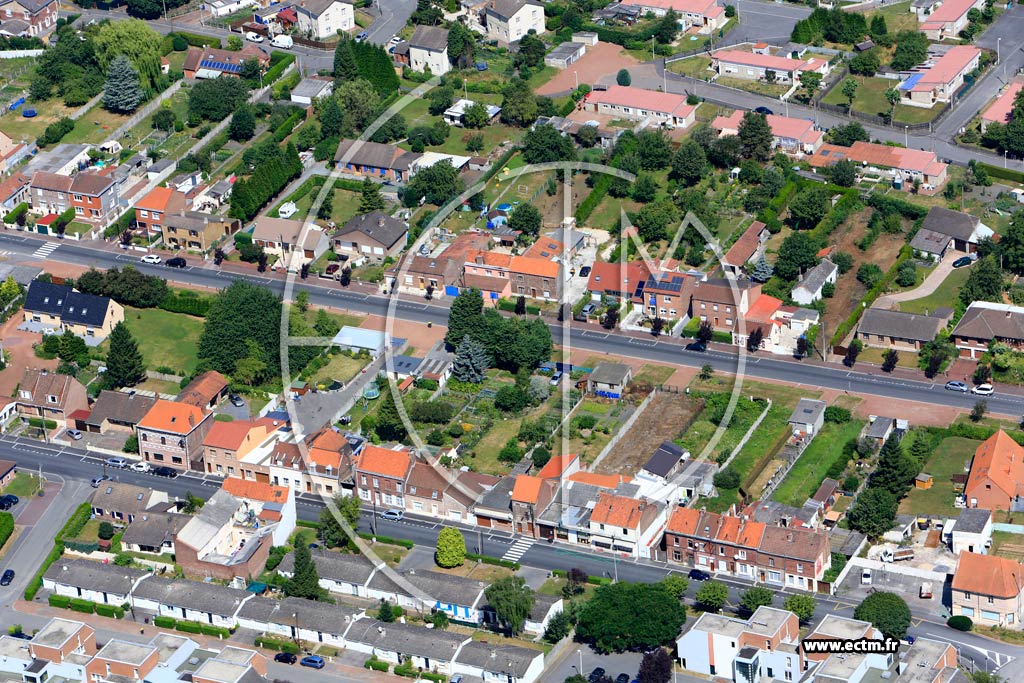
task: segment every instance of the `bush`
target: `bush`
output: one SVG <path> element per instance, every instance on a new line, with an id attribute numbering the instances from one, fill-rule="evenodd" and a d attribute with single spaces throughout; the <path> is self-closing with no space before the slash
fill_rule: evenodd
<path id="1" fill-rule="evenodd" d="M 389 663 L 378 659 L 374 656 L 372 656 L 364 662 L 364 668 L 365 668 L 380 672 L 387 672 L 389 668 Z"/>
<path id="2" fill-rule="evenodd" d="M 60 608 L 67 608 L 72 598 L 55 594 L 51 594 L 48 598 L 48 602 L 50 606 Z"/>
<path id="3" fill-rule="evenodd" d="M 962 615 L 956 615 L 947 620 L 947 626 L 956 630 L 964 632 L 971 631 L 973 627 L 973 622 L 969 617 Z"/>
<path id="4" fill-rule="evenodd" d="M 469 560 L 480 562 L 491 565 L 504 567 L 517 571 L 521 568 L 520 563 L 493 557 L 467 552 L 465 557 Z"/>
<path id="5" fill-rule="evenodd" d="M 11 513 L 5 512 L 0 512 L 0 548 L 1 550 L 13 533 L 15 525 L 14 524 L 14 519 Z"/>
<path id="6" fill-rule="evenodd" d="M 165 628 L 170 629 L 174 628 L 176 621 L 174 618 L 165 616 L 154 616 L 153 621 L 154 625 L 161 628 Z"/>
<path id="7" fill-rule="evenodd" d="M 293 641 L 275 638 L 270 636 L 263 635 L 255 638 L 254 645 L 281 652 L 288 652 L 294 654 L 298 654 L 299 648 Z"/>
<path id="8" fill-rule="evenodd" d="M 29 207 L 25 201 L 15 206 L 3 219 L 4 224 L 12 224 L 17 223 L 19 219 L 27 213 Z"/>
<path id="9" fill-rule="evenodd" d="M 399 546 L 411 550 L 414 546 L 412 541 L 401 539 L 396 539 L 385 536 L 378 535 L 376 536 L 370 533 L 359 533 L 360 537 L 366 540 L 375 539 L 377 543 L 382 543 Z"/>
<path id="10" fill-rule="evenodd" d="M 848 409 L 837 406 L 829 406 L 825 408 L 824 417 L 825 422 L 838 424 L 843 424 L 849 422 L 852 416 L 851 411 Z"/>
<path id="11" fill-rule="evenodd" d="M 69 605 L 71 610 L 85 614 L 92 614 L 95 610 L 95 603 L 90 601 L 78 598 L 72 598 Z"/>
<path id="12" fill-rule="evenodd" d="M 75 121 L 67 117 L 65 117 L 50 125 L 45 129 L 43 134 L 38 138 L 37 142 L 40 146 L 44 146 L 58 143 L 62 138 L 73 130 L 75 126 Z"/>
<path id="13" fill-rule="evenodd" d="M 188 633 L 197 634 L 201 632 L 203 625 L 197 622 L 181 620 L 175 622 L 174 628 L 178 631 Z"/>
<path id="14" fill-rule="evenodd" d="M 95 614 L 106 617 L 120 619 L 124 617 L 124 610 L 119 606 L 104 604 L 95 604 Z"/>

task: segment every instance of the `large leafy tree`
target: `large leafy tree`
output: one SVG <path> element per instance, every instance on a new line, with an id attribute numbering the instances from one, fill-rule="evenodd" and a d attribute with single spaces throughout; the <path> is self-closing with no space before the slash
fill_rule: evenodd
<path id="1" fill-rule="evenodd" d="M 536 121 L 539 111 L 537 99 L 528 83 L 520 79 L 513 79 L 503 90 L 502 110 L 500 114 L 502 122 L 521 127 L 526 127 Z"/>
<path id="2" fill-rule="evenodd" d="M 343 115 L 343 132 L 352 131 L 362 131 L 372 120 L 376 116 L 380 106 L 380 96 L 372 82 L 362 78 L 343 82 L 336 88 L 333 95 Z"/>
<path id="3" fill-rule="evenodd" d="M 139 74 L 125 55 L 118 55 L 108 67 L 103 100 L 105 109 L 117 113 L 126 114 L 135 111 L 144 98 L 144 94 L 140 84 Z"/>
<path id="4" fill-rule="evenodd" d="M 240 79 L 230 78 L 198 80 L 189 90 L 188 101 L 188 111 L 189 115 L 212 121 L 221 121 L 236 110 L 248 99 L 249 93 L 245 85 Z"/>
<path id="5" fill-rule="evenodd" d="M 829 193 L 826 188 L 819 186 L 814 186 L 797 193 L 789 204 L 790 216 L 790 222 L 795 228 L 805 230 L 813 228 L 829 211 Z"/>
<path id="6" fill-rule="evenodd" d="M 522 148 L 523 160 L 531 164 L 575 160 L 576 156 L 575 148 L 571 140 L 549 125 L 540 125 L 527 132 L 523 137 Z"/>
<path id="7" fill-rule="evenodd" d="M 869 595 L 859 604 L 854 613 L 854 618 L 869 622 L 877 628 L 886 638 L 902 639 L 906 634 L 911 622 L 911 613 L 909 607 L 901 596 L 890 592 L 876 592 Z"/>
<path id="8" fill-rule="evenodd" d="M 637 152 L 640 163 L 640 168 L 652 171 L 659 170 L 669 166 L 672 161 L 672 145 L 667 135 L 662 130 L 646 130 L 637 135 Z"/>
<path id="9" fill-rule="evenodd" d="M 774 593 L 771 589 L 761 586 L 755 586 L 744 591 L 741 597 L 741 606 L 747 611 L 752 613 L 762 606 L 771 606 L 774 597 Z"/>
<path id="10" fill-rule="evenodd" d="M 415 206 L 423 197 L 428 203 L 441 206 L 458 196 L 465 188 L 464 181 L 449 160 L 445 159 L 419 171 L 406 186 L 402 196 L 405 206 Z"/>
<path id="11" fill-rule="evenodd" d="M 868 488 L 860 493 L 849 513 L 849 526 L 871 538 L 876 538 L 890 530 L 895 522 L 897 499 L 893 494 L 883 488 Z"/>
<path id="12" fill-rule="evenodd" d="M 452 568 L 462 565 L 466 558 L 466 547 L 465 540 L 460 530 L 454 527 L 446 526 L 439 531 L 436 548 L 435 559 L 438 566 L 444 568 Z"/>
<path id="13" fill-rule="evenodd" d="M 104 385 L 111 389 L 134 386 L 146 379 L 146 367 L 136 341 L 123 321 L 117 324 L 112 331 L 109 338 L 109 349 L 106 360 L 106 371 L 103 377 Z"/>
<path id="14" fill-rule="evenodd" d="M 448 38 L 448 57 L 455 65 L 461 68 L 465 68 L 473 63 L 475 52 L 475 36 L 469 29 L 459 22 L 454 22 L 449 29 Z"/>
<path id="15" fill-rule="evenodd" d="M 698 606 L 705 611 L 712 612 L 719 612 L 725 604 L 728 598 L 728 587 L 723 583 L 719 581 L 705 581 L 698 590 L 695 596 L 695 600 Z"/>
<path id="16" fill-rule="evenodd" d="M 638 683 L 667 683 L 671 680 L 673 672 L 673 662 L 671 656 L 662 646 L 644 653 L 637 675 Z"/>
<path id="17" fill-rule="evenodd" d="M 774 267 L 776 275 L 786 280 L 792 281 L 801 273 L 816 265 L 818 261 L 817 253 L 819 249 L 818 241 L 808 233 L 798 232 L 791 234 L 784 239 L 780 247 Z"/>
<path id="18" fill-rule="evenodd" d="M 516 634 L 521 631 L 526 619 L 533 607 L 535 599 L 534 592 L 526 583 L 524 578 L 519 576 L 508 576 L 500 579 L 489 586 L 484 593 L 489 605 L 493 608 L 498 619 L 510 634 Z"/>
<path id="19" fill-rule="evenodd" d="M 784 602 L 783 607 L 787 610 L 792 612 L 797 616 L 801 623 L 807 622 L 813 615 L 816 605 L 816 601 L 813 596 L 804 594 L 795 594 L 787 597 Z"/>
<path id="20" fill-rule="evenodd" d="M 536 35 L 535 31 L 531 29 L 526 35 L 521 38 L 518 51 L 516 55 L 516 61 L 518 65 L 534 68 L 543 63 L 546 48 L 543 41 Z"/>
<path id="21" fill-rule="evenodd" d="M 252 109 L 248 106 L 242 106 L 234 112 L 228 130 L 229 137 L 233 140 L 243 142 L 252 138 L 255 132 L 256 121 Z"/>
<path id="22" fill-rule="evenodd" d="M 326 592 L 319 584 L 319 577 L 315 563 L 312 558 L 309 547 L 306 543 L 298 542 L 294 551 L 294 566 L 292 578 L 288 579 L 284 586 L 285 594 L 292 597 L 299 597 L 312 600 L 318 600 L 324 597 Z"/>
<path id="23" fill-rule="evenodd" d="M 523 203 L 516 207 L 511 213 L 508 220 L 508 227 L 513 230 L 521 231 L 522 235 L 532 236 L 538 234 L 542 223 L 542 217 L 540 211 L 533 204 Z"/>
<path id="24" fill-rule="evenodd" d="M 600 654 L 659 647 L 670 644 L 678 635 L 686 619 L 685 609 L 676 596 L 672 594 L 661 584 L 619 582 L 614 584 L 598 587 L 592 599 L 585 604 L 579 616 L 576 633 L 579 640 L 590 644 Z"/>
<path id="25" fill-rule="evenodd" d="M 333 499 L 334 506 L 338 513 L 340 520 L 329 507 L 325 507 L 320 514 L 319 520 L 320 524 L 319 535 L 322 542 L 328 547 L 337 547 L 346 545 L 350 542 L 351 538 L 341 522 L 345 522 L 349 528 L 355 530 L 357 527 L 361 511 L 359 498 L 352 496 L 339 496 Z"/>
<path id="26" fill-rule="evenodd" d="M 744 115 L 738 127 L 738 132 L 743 156 L 749 158 L 764 162 L 771 158 L 774 144 L 774 136 L 768 123 L 766 115 L 748 110 Z"/>
<path id="27" fill-rule="evenodd" d="M 965 306 L 975 301 L 1002 301 L 1003 280 L 1001 269 L 993 256 L 988 256 L 979 260 L 971 267 L 969 276 L 960 292 L 960 298 Z"/>
<path id="28" fill-rule="evenodd" d="M 238 359 L 250 357 L 251 348 L 245 342 L 252 341 L 259 350 L 268 372 L 275 374 L 279 371 L 280 355 L 279 347 L 282 307 L 279 298 L 269 289 L 242 281 L 236 281 L 217 294 L 209 310 L 198 347 L 198 358 L 214 370 L 231 375 Z"/>
<path id="29" fill-rule="evenodd" d="M 1001 238 L 998 247 L 1002 260 L 1003 267 L 1017 274 L 1024 274 L 1024 209 L 1020 209 L 1013 214 L 1006 232 Z"/>
<path id="30" fill-rule="evenodd" d="M 161 76 L 160 50 L 162 36 L 138 18 L 100 23 L 93 36 L 96 55 L 100 68 L 105 70 L 121 55 L 126 57 L 138 73 L 142 88 L 154 92 L 156 81 Z"/>
<path id="31" fill-rule="evenodd" d="M 688 140 L 683 142 L 675 154 L 672 160 L 671 176 L 688 186 L 694 185 L 701 179 L 708 169 L 708 160 L 704 150 L 698 143 L 692 140 Z"/>

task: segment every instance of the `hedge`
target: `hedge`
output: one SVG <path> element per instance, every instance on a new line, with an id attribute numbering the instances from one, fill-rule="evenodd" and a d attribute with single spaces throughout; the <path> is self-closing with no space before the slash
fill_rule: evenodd
<path id="1" fill-rule="evenodd" d="M 95 612 L 96 603 L 79 598 L 74 598 L 70 600 L 69 608 L 74 611 L 86 614 L 91 614 Z"/>
<path id="2" fill-rule="evenodd" d="M 826 238 L 854 212 L 860 210 L 863 206 L 856 190 L 847 191 L 844 195 L 810 233 L 815 236 L 822 239 Z"/>
<path id="3" fill-rule="evenodd" d="M 98 551 L 99 547 L 98 542 L 92 541 L 84 541 L 66 540 L 62 542 L 66 549 L 87 554 Z"/>
<path id="4" fill-rule="evenodd" d="M 407 661 L 395 666 L 392 673 L 399 676 L 410 678 L 417 678 L 418 674 L 417 670 L 413 668 L 412 663 Z"/>
<path id="5" fill-rule="evenodd" d="M 255 638 L 254 643 L 256 646 L 282 652 L 288 652 L 294 654 L 298 654 L 299 648 L 293 641 L 276 638 L 264 635 Z"/>
<path id="6" fill-rule="evenodd" d="M 27 586 L 24 592 L 24 598 L 29 601 L 33 600 L 42 586 L 42 579 L 43 575 L 49 567 L 61 557 L 64 549 L 62 543 L 59 545 L 55 545 L 48 554 L 37 572 Z"/>
<path id="7" fill-rule="evenodd" d="M 295 55 L 291 54 L 283 53 L 279 51 L 273 51 L 271 54 L 271 61 L 272 65 L 264 75 L 264 83 L 272 83 L 282 76 L 283 72 L 295 61 Z"/>
<path id="8" fill-rule="evenodd" d="M 604 198 L 610 186 L 613 176 L 606 174 L 601 174 L 594 182 L 593 188 L 590 193 L 582 203 L 577 208 L 575 215 L 576 222 L 580 224 L 585 224 L 593 212 Z"/>
<path id="9" fill-rule="evenodd" d="M 195 634 L 201 633 L 202 628 L 202 624 L 192 621 L 182 620 L 176 622 L 174 627 L 176 631 Z"/>
<path id="10" fill-rule="evenodd" d="M 308 528 L 313 529 L 319 529 L 320 525 L 318 522 L 300 519 L 296 521 L 296 525 L 300 527 Z"/>
<path id="11" fill-rule="evenodd" d="M 7 512 L 0 512 L 0 549 L 4 546 L 13 533 L 15 527 L 13 515 Z"/>
<path id="12" fill-rule="evenodd" d="M 902 199 L 879 194 L 872 194 L 868 199 L 867 204 L 873 208 L 884 214 L 896 213 L 908 219 L 913 220 L 924 218 L 929 211 L 925 208 Z"/>
<path id="13" fill-rule="evenodd" d="M 947 622 L 947 626 L 956 630 L 966 632 L 972 630 L 973 626 L 973 622 L 969 617 L 962 615 L 953 615 Z"/>
<path id="14" fill-rule="evenodd" d="M 304 113 L 296 113 L 290 116 L 275 129 L 273 133 L 273 137 L 276 142 L 280 143 L 291 134 L 292 131 L 298 123 L 305 115 Z"/>
<path id="15" fill-rule="evenodd" d="M 119 619 L 123 618 L 124 614 L 124 609 L 119 606 L 104 604 L 95 604 L 95 612 L 97 615 Z"/>
<path id="16" fill-rule="evenodd" d="M 231 633 L 230 629 L 219 627 L 209 624 L 200 623 L 200 633 L 204 635 L 213 636 L 221 636 L 226 638 L 230 637 Z"/>
<path id="17" fill-rule="evenodd" d="M 91 517 L 92 511 L 89 503 L 85 502 L 77 507 L 63 527 L 54 538 L 54 545 L 40 566 L 33 578 L 26 587 L 24 594 L 24 598 L 29 601 L 33 600 L 42 586 L 42 577 L 52 564 L 60 558 L 64 550 L 64 538 L 69 537 L 73 538 L 79 534 Z"/>
<path id="18" fill-rule="evenodd" d="M 407 549 L 412 549 L 414 546 L 414 542 L 402 539 L 396 539 L 385 536 L 370 534 L 372 533 L 359 533 L 360 537 L 366 540 L 374 540 L 379 543 L 402 546 Z"/>
<path id="19" fill-rule="evenodd" d="M 3 222 L 7 224 L 12 224 L 16 223 L 18 219 L 28 211 L 28 205 L 25 201 L 16 206 L 3 218 Z"/>
<path id="20" fill-rule="evenodd" d="M 174 618 L 165 616 L 154 616 L 153 621 L 154 625 L 161 628 L 174 628 L 176 621 Z"/>
<path id="21" fill-rule="evenodd" d="M 1017 171 L 1012 169 L 1006 169 L 985 163 L 978 163 L 977 165 L 985 170 L 989 176 L 1006 180 L 1009 180 L 1020 183 L 1024 183 L 1024 172 Z"/>
<path id="22" fill-rule="evenodd" d="M 169 291 L 166 297 L 157 307 L 162 310 L 205 318 L 213 302 L 213 297 L 202 296 L 190 291 Z"/>
<path id="23" fill-rule="evenodd" d="M 364 668 L 382 672 L 387 672 L 389 668 L 389 663 L 377 659 L 376 656 L 372 656 L 364 662 Z"/>
<path id="24" fill-rule="evenodd" d="M 466 552 L 466 558 L 468 559 L 486 564 L 508 568 L 517 571 L 520 569 L 520 563 L 506 560 L 489 556 Z"/>
<path id="25" fill-rule="evenodd" d="M 50 429 L 56 429 L 57 425 L 56 421 L 35 417 L 30 417 L 28 419 L 28 423 L 31 427 Z"/>
<path id="26" fill-rule="evenodd" d="M 446 680 L 446 676 L 443 674 L 431 672 L 422 672 L 420 675 L 421 678 L 436 682 L 437 683 L 442 683 Z"/>
<path id="27" fill-rule="evenodd" d="M 599 586 L 610 585 L 612 580 L 606 577 L 587 575 L 587 583 Z M 566 578 L 568 573 L 564 570 L 552 570 L 552 575 L 556 577 Z"/>
<path id="28" fill-rule="evenodd" d="M 189 45 L 197 47 L 207 47 L 212 46 L 218 48 L 222 48 L 222 42 L 219 37 L 202 35 L 198 34 L 180 31 L 176 31 L 170 36 L 178 35 L 185 39 Z"/>
<path id="29" fill-rule="evenodd" d="M 508 299 L 500 299 L 497 304 L 497 306 L 500 310 L 508 312 L 514 312 L 516 307 L 516 302 Z M 535 305 L 527 304 L 526 309 L 526 313 L 532 315 L 539 315 L 541 311 L 540 307 Z"/>
<path id="30" fill-rule="evenodd" d="M 48 598 L 48 602 L 50 606 L 60 608 L 66 608 L 70 605 L 71 597 L 63 596 L 57 594 L 51 594 Z"/>

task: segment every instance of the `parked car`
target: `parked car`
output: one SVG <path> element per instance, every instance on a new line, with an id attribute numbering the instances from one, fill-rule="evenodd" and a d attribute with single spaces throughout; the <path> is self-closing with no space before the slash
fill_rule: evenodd
<path id="1" fill-rule="evenodd" d="M 367 40 L 368 38 L 368 32 L 364 31 L 357 34 L 356 39 L 357 42 L 363 42 Z"/>
<path id="2" fill-rule="evenodd" d="M 455 674 L 450 678 L 451 683 L 462 683 L 463 679 L 463 675 L 461 674 Z"/>
<path id="3" fill-rule="evenodd" d="M 966 393 L 969 391 L 969 387 L 965 382 L 957 381 L 948 381 L 944 386 L 945 390 L 956 391 Z"/>
<path id="4" fill-rule="evenodd" d="M 300 665 L 303 666 L 318 669 L 324 668 L 325 662 L 321 656 L 315 655 L 304 656 L 300 661 Z"/>
<path id="5" fill-rule="evenodd" d="M 173 257 L 167 261 L 166 265 L 169 267 L 178 268 L 184 268 L 188 266 L 186 259 L 182 257 Z"/>
<path id="6" fill-rule="evenodd" d="M 140 259 L 143 263 L 155 265 L 160 264 L 162 260 L 160 256 L 156 254 L 147 254 Z"/>
<path id="7" fill-rule="evenodd" d="M 6 569 L 0 577 L 0 586 L 7 586 L 11 584 L 15 576 L 15 572 L 11 569 Z"/>
<path id="8" fill-rule="evenodd" d="M 620 673 L 615 679 L 615 683 L 629 683 L 630 679 L 629 675 L 625 673 Z"/>
<path id="9" fill-rule="evenodd" d="M 697 341 L 686 345 L 685 349 L 690 351 L 703 352 L 707 351 L 707 346 L 702 342 Z"/>
<path id="10" fill-rule="evenodd" d="M 291 665 L 296 663 L 298 659 L 296 655 L 292 653 L 288 652 L 278 652 L 274 657 L 274 661 L 281 663 L 287 664 Z"/>
<path id="11" fill-rule="evenodd" d="M 73 440 L 81 440 L 83 436 L 82 432 L 78 430 L 74 429 L 66 429 L 66 435 Z"/>
<path id="12" fill-rule="evenodd" d="M 550 385 L 555 386 L 559 383 L 564 373 L 561 371 L 556 371 L 552 376 L 549 382 Z"/>
<path id="13" fill-rule="evenodd" d="M 865 568 L 862 573 L 861 580 L 861 585 L 872 585 L 872 572 L 870 568 Z"/>
<path id="14" fill-rule="evenodd" d="M 159 466 L 152 469 L 152 473 L 158 476 L 170 478 L 176 478 L 178 475 L 178 471 L 173 468 L 165 466 Z"/>
<path id="15" fill-rule="evenodd" d="M 5 511 L 9 510 L 14 506 L 8 501 L 0 500 L 0 511 Z"/>
<path id="16" fill-rule="evenodd" d="M 588 679 L 591 683 L 595 683 L 604 677 L 605 673 L 605 669 L 601 667 L 597 667 L 589 674 Z"/>
<path id="17" fill-rule="evenodd" d="M 592 266 L 583 266 L 579 272 L 579 276 L 584 277 L 588 277 L 592 270 Z"/>
<path id="18" fill-rule="evenodd" d="M 139 461 L 132 464 L 130 468 L 132 471 L 142 473 L 147 473 L 152 471 L 152 466 L 147 462 L 143 461 Z"/>
<path id="19" fill-rule="evenodd" d="M 764 106 L 760 106 L 754 109 L 755 113 L 766 115 L 772 115 L 775 113 L 770 109 Z"/>
<path id="20" fill-rule="evenodd" d="M 399 509 L 389 509 L 381 513 L 381 518 L 384 519 L 394 521 L 401 521 L 404 517 L 404 511 Z"/>
<path id="21" fill-rule="evenodd" d="M 294 44 L 292 37 L 287 35 L 282 34 L 274 37 L 271 41 L 272 46 L 285 49 L 291 49 Z"/>
<path id="22" fill-rule="evenodd" d="M 228 397 L 230 402 L 234 407 L 238 407 L 241 408 L 246 406 L 245 402 L 240 396 L 236 395 L 232 395 Z"/>
<path id="23" fill-rule="evenodd" d="M 593 303 L 587 303 L 581 310 L 581 316 L 584 320 L 593 313 L 597 309 L 597 305 Z"/>
<path id="24" fill-rule="evenodd" d="M 952 267 L 955 268 L 959 268 L 968 266 L 973 263 L 973 259 L 969 256 L 965 256 L 957 259 L 953 262 Z"/>
<path id="25" fill-rule="evenodd" d="M 245 37 L 247 41 L 258 43 L 262 42 L 265 40 L 263 36 L 257 33 L 251 31 L 246 33 Z"/>
<path id="26" fill-rule="evenodd" d="M 121 469 L 125 468 L 129 466 L 129 462 L 125 458 L 121 457 L 112 457 L 105 460 L 105 464 L 109 467 Z"/>
<path id="27" fill-rule="evenodd" d="M 0 502 L 4 502 L 8 503 L 12 506 L 17 504 L 20 502 L 20 498 L 18 496 L 11 494 L 6 494 L 0 497 Z"/>
<path id="28" fill-rule="evenodd" d="M 94 477 L 91 481 L 91 488 L 99 488 L 103 482 L 111 479 L 110 475 L 99 475 L 101 476 Z"/>
<path id="29" fill-rule="evenodd" d="M 977 395 L 986 396 L 991 396 L 994 392 L 994 388 L 992 384 L 985 383 L 976 386 L 971 389 L 971 393 Z"/>
<path id="30" fill-rule="evenodd" d="M 688 574 L 688 578 L 693 580 L 700 581 L 705 581 L 711 579 L 711 575 L 709 572 L 699 569 L 695 568 L 690 570 Z"/>

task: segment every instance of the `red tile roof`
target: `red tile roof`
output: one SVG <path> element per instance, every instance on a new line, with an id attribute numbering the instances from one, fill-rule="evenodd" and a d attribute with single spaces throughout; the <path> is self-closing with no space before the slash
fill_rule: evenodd
<path id="1" fill-rule="evenodd" d="M 745 316 L 747 320 L 758 322 L 767 322 L 771 320 L 774 315 L 782 305 L 782 301 L 776 298 L 762 294 L 750 306 L 747 311 Z"/>
<path id="2" fill-rule="evenodd" d="M 1006 496 L 1012 499 L 1024 488 L 1024 448 L 1001 429 L 977 447 L 972 463 L 965 490 L 969 496 L 971 490 L 989 483 L 1001 490 Z"/>
<path id="3" fill-rule="evenodd" d="M 687 104 L 687 96 L 673 93 L 660 92 L 629 86 L 612 85 L 606 91 L 592 91 L 587 97 L 587 103 L 625 106 L 668 114 L 685 119 L 695 110 L 695 106 Z"/>
<path id="4" fill-rule="evenodd" d="M 159 399 L 138 423 L 139 428 L 150 429 L 182 435 L 186 435 L 202 422 L 206 416 L 202 410 L 196 406 L 184 403 Z"/>
<path id="5" fill-rule="evenodd" d="M 592 292 L 622 292 L 629 296 L 633 294 L 638 286 L 646 281 L 649 275 L 649 271 L 646 265 L 641 261 L 633 261 L 625 264 L 617 263 L 594 262 L 588 281 L 588 290 Z"/>
<path id="6" fill-rule="evenodd" d="M 511 501 L 533 504 L 538 502 L 543 481 L 539 477 L 528 475 L 517 475 L 511 497 Z"/>
<path id="7" fill-rule="evenodd" d="M 633 498 L 606 492 L 601 492 L 591 514 L 591 521 L 599 524 L 603 524 L 622 528 L 639 529 L 645 507 L 651 503 Z"/>
<path id="8" fill-rule="evenodd" d="M 683 535 L 696 535 L 701 518 L 702 511 L 692 508 L 685 508 L 677 507 L 673 512 L 669 519 L 665 531 Z M 713 515 L 715 513 L 705 513 Z"/>
<path id="9" fill-rule="evenodd" d="M 204 446 L 229 450 L 236 450 L 243 445 L 251 431 L 259 426 L 254 422 L 243 420 L 228 422 L 214 422 L 203 441 Z"/>
<path id="10" fill-rule="evenodd" d="M 229 477 L 224 480 L 221 488 L 235 497 L 266 502 L 278 502 L 283 503 L 287 501 L 290 493 L 287 487 L 273 485 L 263 482 L 245 480 L 235 477 Z"/>
<path id="11" fill-rule="evenodd" d="M 563 456 L 552 456 L 536 475 L 542 479 L 548 479 L 561 477 L 562 475 L 579 457 L 575 454 L 568 454 Z"/>
<path id="12" fill-rule="evenodd" d="M 951 48 L 944 54 L 928 69 L 920 74 L 920 78 L 909 90 L 917 92 L 928 92 L 939 86 L 948 85 L 958 77 L 963 75 L 973 60 L 979 57 L 982 52 L 977 48 L 972 46 L 960 45 Z"/>
<path id="13" fill-rule="evenodd" d="M 166 212 L 184 209 L 186 201 L 185 195 L 172 188 L 158 186 L 145 195 L 140 201 L 136 203 L 135 208 L 140 209 L 161 212 Z"/>
<path id="14" fill-rule="evenodd" d="M 360 454 L 357 467 L 361 471 L 404 480 L 409 472 L 413 462 L 410 453 L 405 450 L 392 450 L 373 445 L 366 445 Z"/>
<path id="15" fill-rule="evenodd" d="M 932 152 L 859 141 L 850 147 L 825 144 L 813 155 L 806 160 L 814 168 L 827 167 L 845 158 L 858 163 L 864 163 L 882 167 L 923 173 L 929 175 L 940 175 L 946 168 L 946 164 L 940 163 L 934 152 Z"/>
<path id="16" fill-rule="evenodd" d="M 755 220 L 743 233 L 726 253 L 724 257 L 724 262 L 734 266 L 741 266 L 748 262 L 756 252 L 761 242 L 761 234 L 767 226 L 762 222 Z"/>
<path id="17" fill-rule="evenodd" d="M 750 66 L 783 72 L 790 72 L 819 69 L 823 64 L 822 60 L 812 59 L 807 61 L 785 57 L 748 52 L 737 50 L 718 50 L 711 54 L 712 59 L 721 62 Z"/>
<path id="18" fill-rule="evenodd" d="M 225 376 L 215 371 L 207 371 L 196 377 L 184 388 L 179 396 L 180 401 L 201 407 L 205 407 L 213 402 L 221 392 L 225 391 L 228 386 L 228 382 Z"/>
<path id="19" fill-rule="evenodd" d="M 985 122 L 996 122 L 1004 124 L 1010 121 L 1012 110 L 1017 96 L 1024 86 L 1024 82 L 1018 81 L 1013 81 L 1009 85 L 993 103 L 982 112 L 981 117 Z M 4 185 L 0 183 L 0 197 L 3 196 L 2 189 Z"/>
<path id="20" fill-rule="evenodd" d="M 1002 598 L 1016 597 L 1021 591 L 1022 564 L 1012 560 L 994 555 L 983 555 L 965 551 L 960 554 L 952 585 L 953 590 L 964 591 L 981 595 Z"/>
<path id="21" fill-rule="evenodd" d="M 576 472 L 568 477 L 568 480 L 580 483 L 593 485 L 602 488 L 612 489 L 616 488 L 619 484 L 632 481 L 632 477 L 627 475 L 615 474 L 602 474 L 591 472 Z"/>

